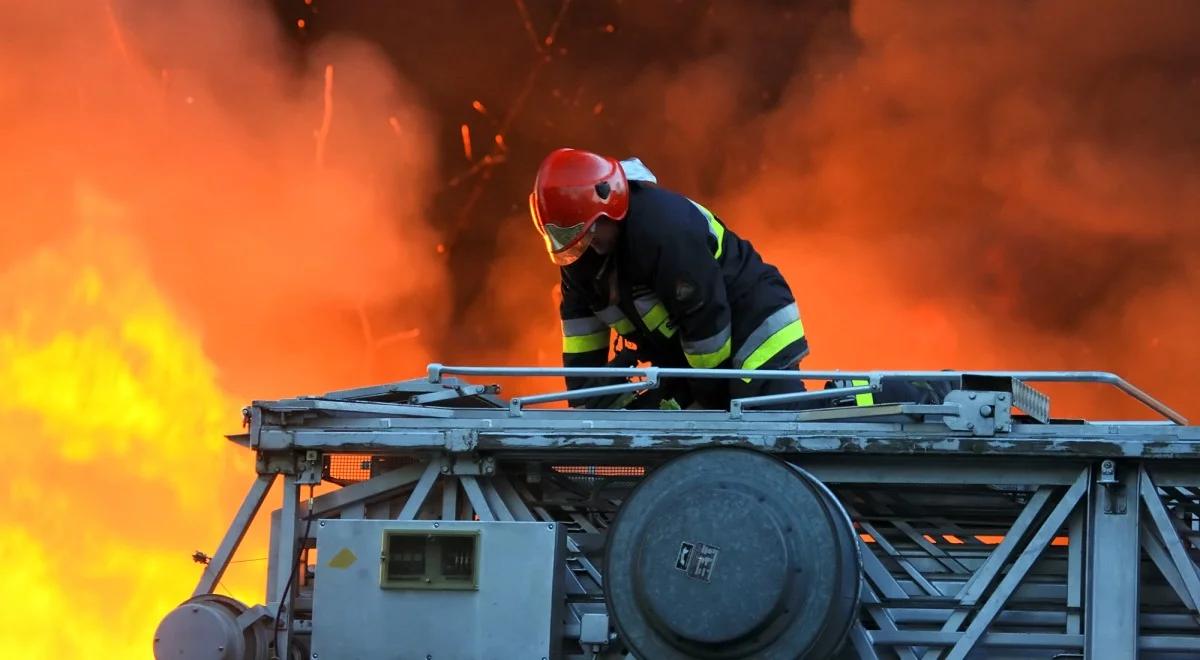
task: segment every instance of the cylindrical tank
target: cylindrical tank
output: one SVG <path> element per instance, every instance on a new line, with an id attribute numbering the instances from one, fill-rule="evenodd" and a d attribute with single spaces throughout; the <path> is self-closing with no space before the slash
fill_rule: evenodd
<path id="1" fill-rule="evenodd" d="M 605 589 L 609 611 L 623 640 L 638 657 L 660 660 L 758 658 L 764 659 L 831 658 L 841 647 L 858 612 L 861 564 L 856 537 L 847 514 L 828 489 L 807 472 L 765 453 L 737 448 L 713 448 L 689 452 L 652 471 L 627 498 L 610 529 L 606 554 Z"/>

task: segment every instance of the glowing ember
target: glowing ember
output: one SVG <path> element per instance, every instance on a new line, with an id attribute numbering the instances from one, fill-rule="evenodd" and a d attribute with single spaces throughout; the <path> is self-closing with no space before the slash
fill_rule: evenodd
<path id="1" fill-rule="evenodd" d="M 462 124 L 460 130 L 465 158 L 469 161 L 473 160 L 472 151 L 471 139 L 469 126 L 466 124 Z"/>

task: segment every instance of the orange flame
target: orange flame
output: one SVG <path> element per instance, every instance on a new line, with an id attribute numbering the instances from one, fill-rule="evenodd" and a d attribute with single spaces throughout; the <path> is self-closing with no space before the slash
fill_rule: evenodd
<path id="1" fill-rule="evenodd" d="M 163 614 L 189 596 L 201 570 L 190 554 L 214 551 L 253 474 L 252 457 L 222 438 L 239 427 L 241 405 L 252 396 L 292 394 L 408 376 L 429 360 L 422 341 L 439 333 L 439 311 L 410 312 L 424 296 L 436 295 L 444 278 L 433 235 L 419 219 L 426 200 L 417 192 L 432 175 L 427 120 L 385 62 L 368 49 L 349 43 L 323 50 L 320 67 L 296 74 L 260 30 L 229 30 L 228 25 L 265 26 L 266 16 L 239 3 L 217 0 L 217 7 L 174 4 L 163 13 L 123 22 L 119 4 L 80 3 L 69 12 L 49 12 L 23 2 L 5 4 L 6 22 L 38 28 L 41 39 L 0 40 L 0 87 L 19 95 L 22 102 L 0 104 L 0 216 L 5 217 L 0 265 L 0 446 L 9 463 L 0 499 L 7 515 L 0 529 L 0 562 L 15 569 L 0 584 L 0 598 L 11 605 L 0 619 L 0 656 L 13 658 L 150 657 L 153 632 Z M 255 528 L 217 590 L 253 603 L 262 599 L 265 529 Z M 192 67 L 148 61 L 151 52 L 169 52 Z M 338 67 L 338 126 L 332 127 L 333 67 Z M 108 43 L 95 41 L 94 25 L 107 26 Z"/>

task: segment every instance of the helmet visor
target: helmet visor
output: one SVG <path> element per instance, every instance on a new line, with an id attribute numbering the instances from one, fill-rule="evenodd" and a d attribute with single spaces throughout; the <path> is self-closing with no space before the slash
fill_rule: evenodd
<path id="1" fill-rule="evenodd" d="M 529 202 L 531 217 L 536 228 L 543 239 L 548 253 L 554 263 L 560 265 L 567 265 L 577 260 L 590 245 L 592 233 L 590 229 L 594 226 L 594 220 L 590 222 L 584 221 L 565 227 L 551 223 L 545 223 L 539 212 L 535 193 L 530 195 Z"/>

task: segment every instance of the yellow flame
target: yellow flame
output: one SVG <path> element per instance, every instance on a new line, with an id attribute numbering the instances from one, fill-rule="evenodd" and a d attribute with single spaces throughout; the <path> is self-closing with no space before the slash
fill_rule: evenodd
<path id="1" fill-rule="evenodd" d="M 0 528 L 0 565 L 7 567 L 0 591 L 6 614 L 0 618 L 0 657 L 25 658 L 102 657 L 151 657 L 153 632 L 163 614 L 189 595 L 200 569 L 188 559 L 191 549 L 213 550 L 248 474 L 247 457 L 235 452 L 220 435 L 237 425 L 236 404 L 217 386 L 217 376 L 199 341 L 156 287 L 136 247 L 109 226 L 120 210 L 93 191 L 83 190 L 77 200 L 83 228 L 76 237 L 44 249 L 0 271 L 0 444 L 7 462 L 2 499 L 6 520 Z M 224 586 L 250 602 L 258 600 L 261 564 L 247 564 L 227 577 Z"/>

